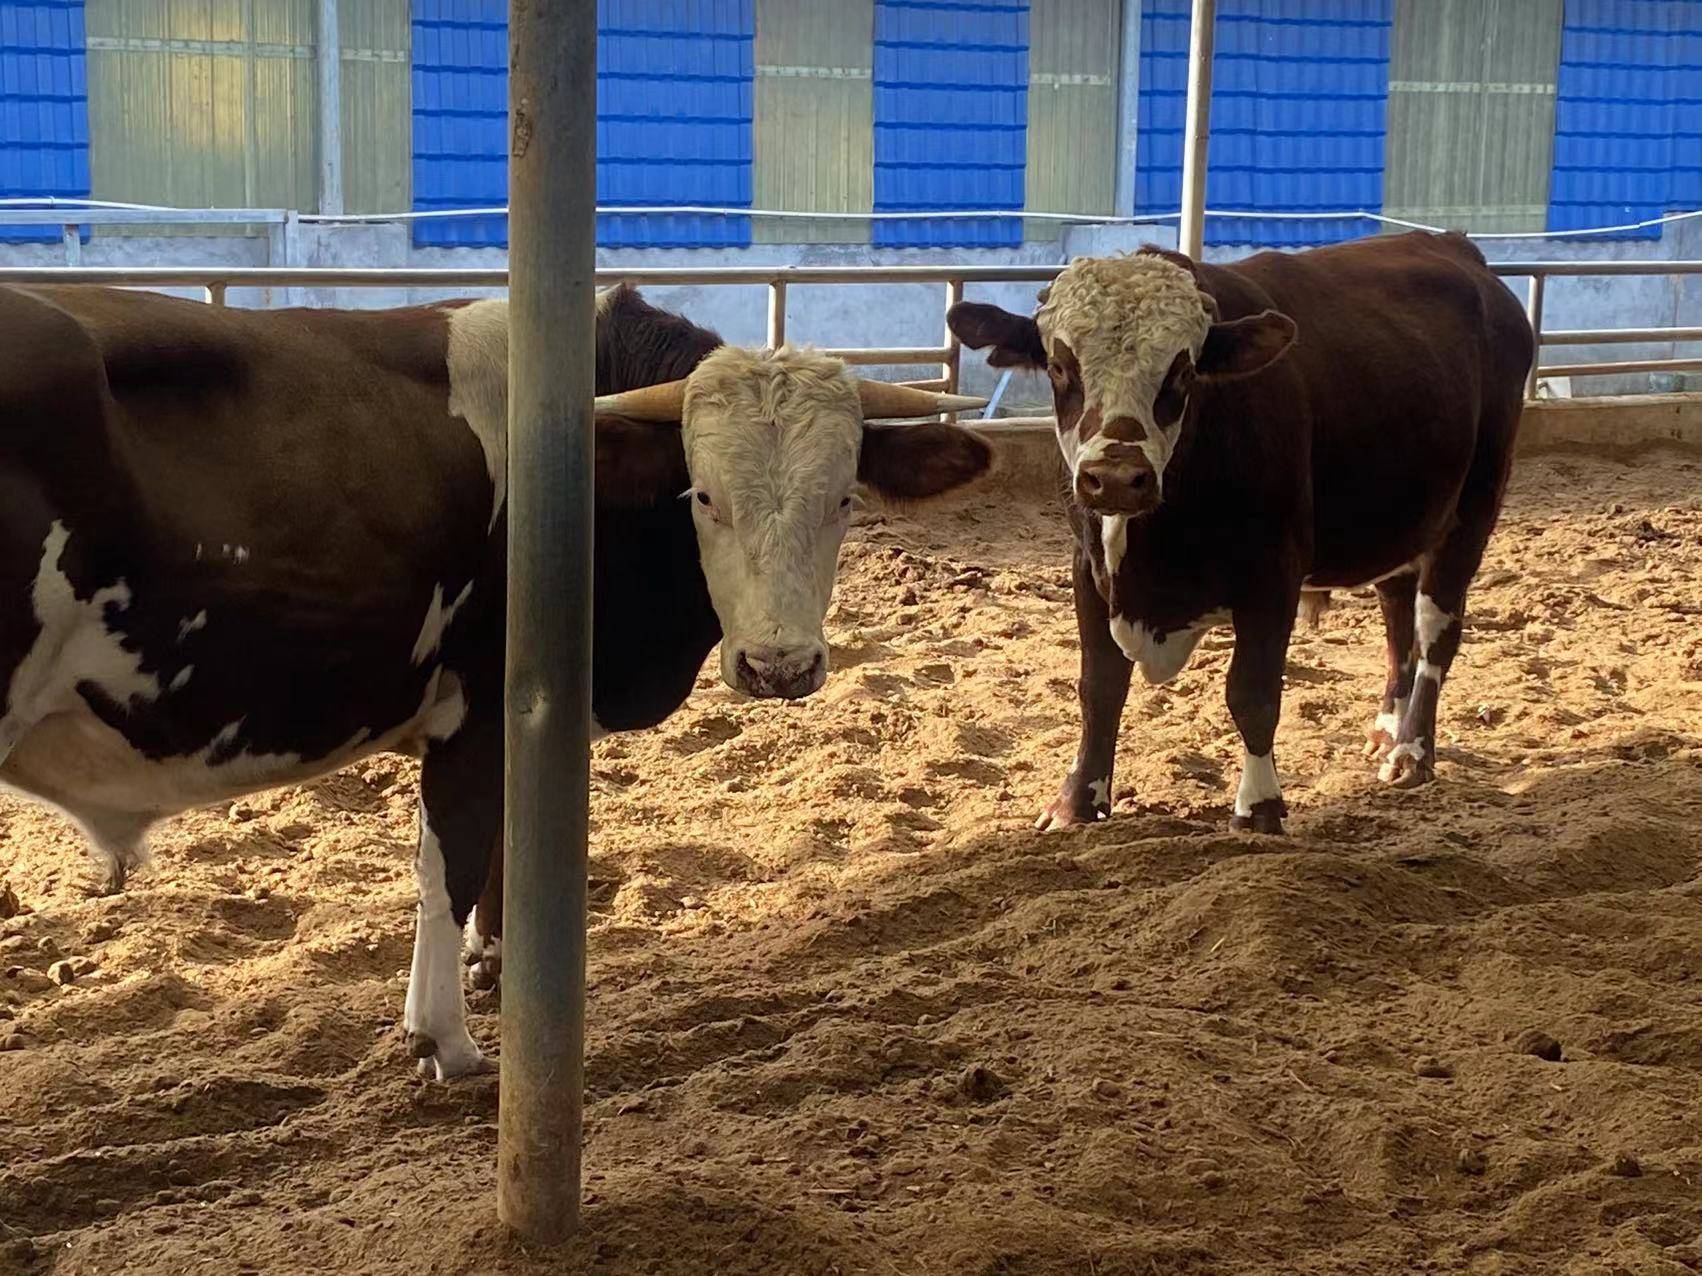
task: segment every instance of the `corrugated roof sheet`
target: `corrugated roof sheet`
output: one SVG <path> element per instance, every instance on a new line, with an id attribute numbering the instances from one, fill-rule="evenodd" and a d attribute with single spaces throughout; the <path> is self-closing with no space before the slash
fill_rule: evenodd
<path id="1" fill-rule="evenodd" d="M 1225 0 L 1218 5 L 1207 187 L 1207 206 L 1294 212 L 1381 208 L 1389 54 L 1394 0 Z M 1190 16 L 1190 0 L 1143 0 L 1136 196 L 1139 212 L 1170 212 L 1180 207 Z M 1259 218 L 1213 219 L 1205 224 L 1206 243 L 1288 246 L 1324 243 L 1371 233 L 1377 226 L 1368 220 L 1292 221 Z"/>
<path id="2" fill-rule="evenodd" d="M 603 205 L 750 205 L 754 0 L 599 0 L 598 99 L 598 199 Z M 414 204 L 417 209 L 449 208 L 506 202 L 507 22 L 504 0 L 414 0 Z M 604 246 L 741 246 L 750 243 L 749 218 L 684 215 L 600 216 L 597 239 Z M 466 246 L 506 244 L 506 218 L 419 221 L 415 226 L 416 243 Z"/>
<path id="3" fill-rule="evenodd" d="M 83 0 L 7 0 L 0 4 L 0 197 L 48 196 L 88 197 L 90 190 L 85 42 Z M 61 235 L 56 227 L 0 227 L 0 241 L 53 241 Z"/>
<path id="4" fill-rule="evenodd" d="M 1646 220 L 1672 210 L 1702 208 L 1702 0 L 1567 0 L 1558 80 L 1555 141 L 1548 224 L 1555 231 Z M 1620 234 L 1622 238 L 1659 238 L 1660 227 Z"/>
<path id="5" fill-rule="evenodd" d="M 1027 0 L 876 0 L 874 41 L 874 205 L 878 211 L 1023 208 L 1026 163 L 1029 18 Z M 876 244 L 1004 246 L 1021 243 L 1022 220 L 1012 219 L 953 219 L 874 223 Z"/>

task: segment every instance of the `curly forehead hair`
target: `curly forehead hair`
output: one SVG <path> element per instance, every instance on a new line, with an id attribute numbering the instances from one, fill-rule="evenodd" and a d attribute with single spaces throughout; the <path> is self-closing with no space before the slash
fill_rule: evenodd
<path id="1" fill-rule="evenodd" d="M 1181 348 L 1197 356 L 1211 322 L 1206 301 L 1191 272 L 1157 255 L 1139 254 L 1117 257 L 1076 259 L 1055 279 L 1035 319 L 1048 341 L 1061 335 L 1084 365 L 1136 362 L 1161 356 L 1166 362 Z"/>

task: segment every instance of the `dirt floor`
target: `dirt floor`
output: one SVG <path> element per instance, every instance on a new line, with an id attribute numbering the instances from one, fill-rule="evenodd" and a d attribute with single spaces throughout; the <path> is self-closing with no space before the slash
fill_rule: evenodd
<path id="1" fill-rule="evenodd" d="M 1073 754 L 1075 638 L 1066 592 L 1067 534 L 1055 511 L 961 510 L 928 521 L 873 521 L 847 546 L 831 629 L 837 669 L 821 694 L 801 704 L 738 703 L 710 678 L 664 729 L 600 744 L 596 756 L 585 1240 L 554 1257 L 514 1247 L 494 1221 L 496 1079 L 430 1085 L 416 1078 L 397 1027 L 412 936 L 412 766 L 381 758 L 320 784 L 186 817 L 160 832 L 156 861 L 120 898 L 89 899 L 80 844 L 60 821 L 20 802 L 0 802 L 0 871 L 23 907 L 0 930 L 0 1273 L 964 1273 L 1679 1273 L 1702 1268 L 1702 459 L 1654 451 L 1627 465 L 1571 455 L 1525 462 L 1472 601 L 1469 637 L 1443 701 L 1440 783 L 1412 794 L 1379 787 L 1359 751 L 1381 685 L 1382 643 L 1374 598 L 1347 596 L 1293 647 L 1277 757 L 1293 813 L 1286 841 L 1226 832 L 1240 749 L 1222 699 L 1228 635 L 1211 636 L 1176 685 L 1131 695 L 1112 823 L 1043 837 L 1028 828 Z M 500 1032 L 495 996 L 475 994 L 473 1033 L 492 1050 Z"/>

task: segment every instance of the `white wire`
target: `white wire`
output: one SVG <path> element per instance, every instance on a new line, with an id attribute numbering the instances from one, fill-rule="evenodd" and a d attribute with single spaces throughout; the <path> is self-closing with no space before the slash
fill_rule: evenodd
<path id="1" fill-rule="evenodd" d="M 959 210 L 832 212 L 764 209 L 705 205 L 598 206 L 599 216 L 682 215 L 825 221 L 891 221 L 1021 219 L 1040 222 L 1088 225 L 1141 225 L 1176 221 L 1180 212 L 1170 212 L 1122 216 L 1017 210 Z M 1206 209 L 1205 218 L 1286 221 L 1330 221 L 1362 219 L 1404 228 L 1438 233 L 1446 228 L 1366 210 L 1287 211 L 1248 209 Z M 359 224 L 507 216 L 507 206 L 359 214 L 300 214 L 298 221 L 313 224 Z M 1468 238 L 1486 240 L 1552 239 L 1609 235 L 1651 228 L 1702 217 L 1701 209 L 1673 213 L 1624 224 L 1563 230 L 1500 232 L 1465 232 Z M 0 197 L 0 223 L 7 208 L 113 209 L 165 213 L 207 211 L 166 206 L 63 197 Z"/>

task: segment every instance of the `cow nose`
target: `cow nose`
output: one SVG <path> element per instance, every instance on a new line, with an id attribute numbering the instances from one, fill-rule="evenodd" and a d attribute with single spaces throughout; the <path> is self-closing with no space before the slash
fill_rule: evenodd
<path id="1" fill-rule="evenodd" d="M 805 697 L 819 689 L 825 680 L 827 654 L 818 643 L 802 647 L 788 648 L 753 646 L 741 649 L 735 661 L 735 669 L 740 690 L 755 697 L 793 699 Z"/>
<path id="2" fill-rule="evenodd" d="M 1075 491 L 1078 502 L 1090 510 L 1103 513 L 1138 514 L 1152 509 L 1158 502 L 1158 486 L 1155 473 L 1145 459 L 1101 458 L 1083 464 L 1075 476 Z"/>

